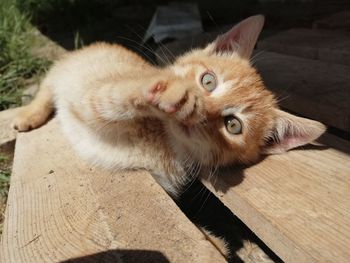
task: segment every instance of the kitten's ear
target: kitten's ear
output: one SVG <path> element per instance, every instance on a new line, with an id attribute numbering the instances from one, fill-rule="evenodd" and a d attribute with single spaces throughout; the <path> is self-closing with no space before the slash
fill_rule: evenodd
<path id="1" fill-rule="evenodd" d="M 264 21 L 264 15 L 255 15 L 257 16 L 252 16 L 242 21 L 238 24 L 234 26 L 231 30 L 224 34 L 219 36 L 215 41 L 208 46 L 206 50 L 210 52 L 236 52 L 242 57 L 248 59 L 250 58 L 259 35 L 263 27 Z"/>
<path id="2" fill-rule="evenodd" d="M 326 128 L 324 125 L 316 121 L 311 120 L 304 118 L 298 117 L 280 110 L 276 110 L 277 117 L 275 122 L 275 126 L 269 137 L 264 153 L 269 154 L 276 154 L 284 152 L 296 147 L 304 145 L 309 143 L 317 139 L 321 135 L 325 132 Z"/>

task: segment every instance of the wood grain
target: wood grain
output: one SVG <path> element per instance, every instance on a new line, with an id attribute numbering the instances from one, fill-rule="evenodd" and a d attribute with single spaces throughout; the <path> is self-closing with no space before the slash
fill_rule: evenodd
<path id="1" fill-rule="evenodd" d="M 15 109 L 10 109 L 2 111 L 0 111 L 0 146 L 4 144 L 6 144 L 16 139 L 17 131 L 13 129 L 10 125 L 16 115 L 21 109 L 22 108 L 13 108 Z"/>
<path id="2" fill-rule="evenodd" d="M 350 132 L 350 90 L 349 86 L 350 80 L 350 67 L 342 65 L 330 64 L 329 63 L 270 52 L 262 52 L 256 56 L 256 66 L 264 81 L 268 88 L 276 94 L 279 100 L 279 104 L 287 109 L 300 114 L 306 117 L 318 120 L 325 124 Z"/>
<path id="3" fill-rule="evenodd" d="M 55 120 L 40 128 L 28 133 L 20 133 L 17 139 L 16 150 L 0 253 L 0 262 L 55 262 L 74 259 L 81 262 L 224 262 L 223 257 L 205 238 L 201 232 L 189 221 L 170 198 L 147 172 L 107 172 L 91 167 L 79 159 L 61 134 Z"/>
<path id="4" fill-rule="evenodd" d="M 278 255 L 286 262 L 349 262 L 350 252 L 350 143 L 338 140 L 331 136 L 325 139 L 330 146 L 335 145 L 336 148 L 328 147 L 316 147 L 312 146 L 301 149 L 291 151 L 286 154 L 269 156 L 258 164 L 248 168 L 242 168 L 226 171 L 210 182 L 203 180 L 206 186 L 249 227 Z"/>

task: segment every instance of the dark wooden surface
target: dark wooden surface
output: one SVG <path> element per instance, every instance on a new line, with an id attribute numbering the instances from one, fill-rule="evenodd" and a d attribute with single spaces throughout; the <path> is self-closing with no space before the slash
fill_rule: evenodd
<path id="1" fill-rule="evenodd" d="M 298 28 L 300 29 L 291 29 L 277 34 L 259 41 L 258 46 L 259 50 L 264 50 L 306 58 L 318 60 L 333 63 L 346 65 L 350 66 L 350 31 L 337 31 L 314 29 Z"/>

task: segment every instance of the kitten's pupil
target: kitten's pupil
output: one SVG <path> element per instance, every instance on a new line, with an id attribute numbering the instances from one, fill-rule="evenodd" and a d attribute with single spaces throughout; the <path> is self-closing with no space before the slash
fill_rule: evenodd
<path id="1" fill-rule="evenodd" d="M 227 131 L 232 134 L 240 134 L 242 131 L 242 125 L 240 120 L 236 117 L 232 115 L 231 115 L 224 117 L 224 121 Z"/>
<path id="2" fill-rule="evenodd" d="M 201 79 L 201 83 L 202 85 L 206 90 L 211 92 L 212 91 L 216 88 L 216 78 L 214 74 L 210 72 L 205 72 L 207 73 L 204 73 Z"/>

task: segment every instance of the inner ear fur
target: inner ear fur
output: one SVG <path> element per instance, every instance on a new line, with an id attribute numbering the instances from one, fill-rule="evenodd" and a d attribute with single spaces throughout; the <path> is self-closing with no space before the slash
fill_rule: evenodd
<path id="1" fill-rule="evenodd" d="M 281 110 L 276 110 L 276 117 L 274 127 L 270 132 L 267 139 L 265 148 L 263 153 L 270 154 L 274 154 L 281 153 L 300 146 L 308 144 L 315 140 L 320 136 L 326 131 L 326 127 L 322 123 L 312 120 L 296 116 L 288 113 Z"/>

